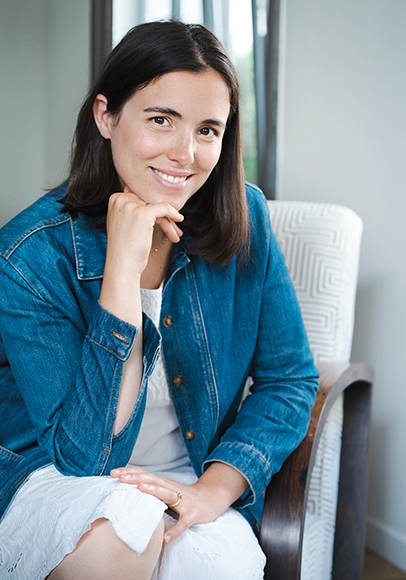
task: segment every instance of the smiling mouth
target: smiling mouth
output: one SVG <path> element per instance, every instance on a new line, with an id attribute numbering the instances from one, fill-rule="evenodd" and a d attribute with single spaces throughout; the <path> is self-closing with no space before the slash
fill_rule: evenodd
<path id="1" fill-rule="evenodd" d="M 171 175 L 166 174 L 154 168 L 152 168 L 155 174 L 156 174 L 162 179 L 171 183 L 181 183 L 187 180 L 191 175 L 175 177 Z"/>

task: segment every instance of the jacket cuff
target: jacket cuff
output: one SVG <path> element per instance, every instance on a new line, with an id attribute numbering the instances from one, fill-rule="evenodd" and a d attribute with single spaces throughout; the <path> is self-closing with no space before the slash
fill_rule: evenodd
<path id="1" fill-rule="evenodd" d="M 134 344 L 138 334 L 138 328 L 118 318 L 101 306 L 98 300 L 98 311 L 89 326 L 87 336 L 93 342 L 113 354 L 122 361 L 126 361 L 131 353 Z"/>
<path id="2" fill-rule="evenodd" d="M 269 482 L 272 475 L 269 464 L 263 456 L 254 448 L 244 444 L 236 442 L 237 443 L 220 443 L 203 463 L 203 470 L 207 469 L 210 463 L 215 462 L 219 462 L 224 463 L 234 468 L 245 477 L 249 485 L 249 488 L 234 505 L 234 507 L 242 508 L 254 504 Z"/>

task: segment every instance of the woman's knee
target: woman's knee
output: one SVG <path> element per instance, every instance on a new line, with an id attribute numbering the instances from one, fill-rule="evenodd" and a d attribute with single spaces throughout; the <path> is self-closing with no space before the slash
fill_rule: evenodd
<path id="1" fill-rule="evenodd" d="M 100 518 L 92 523 L 91 529 L 82 536 L 73 552 L 67 555 L 59 565 L 49 575 L 49 580 L 99 580 L 115 578 L 124 573 L 129 580 L 149 580 L 162 549 L 164 526 L 162 519 L 157 526 L 145 551 L 141 554 L 137 553 L 118 537 L 110 521 L 104 518 Z"/>
<path id="2" fill-rule="evenodd" d="M 193 526 L 181 536 L 181 540 L 166 545 L 163 558 L 160 564 L 160 576 L 166 580 L 178 580 L 180 568 L 186 577 L 190 577 L 196 580 L 205 580 L 209 578 L 237 578 L 241 580 L 263 580 L 265 557 L 249 524 L 240 514 L 233 510 L 229 510 L 214 522 L 207 524 Z"/>

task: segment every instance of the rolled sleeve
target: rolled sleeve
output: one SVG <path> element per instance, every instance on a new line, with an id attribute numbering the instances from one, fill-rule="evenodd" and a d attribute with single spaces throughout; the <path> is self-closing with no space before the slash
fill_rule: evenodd
<path id="1" fill-rule="evenodd" d="M 116 356 L 122 361 L 126 361 L 130 355 L 138 334 L 138 329 L 132 325 L 118 318 L 107 310 L 98 302 L 99 310 L 98 314 L 89 326 L 87 335 L 89 339 Z"/>
<path id="2" fill-rule="evenodd" d="M 265 457 L 258 452 L 254 447 L 237 442 L 235 443 L 220 443 L 213 452 L 206 460 L 203 465 L 204 470 L 209 467 L 210 463 L 217 462 L 225 463 L 238 471 L 247 481 L 249 488 L 237 502 L 236 507 L 243 508 L 255 504 L 259 496 L 269 481 L 272 475 L 269 464 Z"/>

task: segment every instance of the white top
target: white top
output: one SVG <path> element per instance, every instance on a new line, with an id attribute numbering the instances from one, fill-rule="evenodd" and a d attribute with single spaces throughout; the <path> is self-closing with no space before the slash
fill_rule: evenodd
<path id="1" fill-rule="evenodd" d="M 162 354 L 158 359 L 154 370 L 148 381 L 148 387 L 146 408 L 139 435 L 130 459 L 129 464 L 138 466 L 149 471 L 158 471 L 175 470 L 186 465 L 191 465 L 181 433 L 177 417 L 170 395 L 164 365 Z M 152 321 L 159 328 L 162 299 L 162 285 L 157 289 L 141 289 L 142 310 Z"/>

